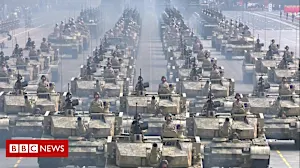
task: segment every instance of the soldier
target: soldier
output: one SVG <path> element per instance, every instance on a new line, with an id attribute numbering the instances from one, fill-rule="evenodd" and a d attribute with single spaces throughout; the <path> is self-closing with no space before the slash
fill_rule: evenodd
<path id="1" fill-rule="evenodd" d="M 48 45 L 46 41 L 46 38 L 43 38 L 41 43 L 40 48 L 42 52 L 47 52 L 48 50 Z"/>
<path id="2" fill-rule="evenodd" d="M 272 60 L 273 58 L 273 52 L 271 46 L 269 46 L 269 49 L 266 54 L 266 59 L 268 60 Z"/>
<path id="3" fill-rule="evenodd" d="M 94 100 L 91 102 L 89 110 L 90 113 L 103 113 L 104 109 L 104 105 L 102 100 L 100 100 L 100 94 L 99 92 L 95 92 L 94 95 Z"/>
<path id="4" fill-rule="evenodd" d="M 59 24 L 55 24 L 54 30 L 53 33 L 54 31 L 54 36 L 58 37 L 62 31 L 61 30 L 59 26 L 57 25 Z"/>
<path id="5" fill-rule="evenodd" d="M 287 79 L 288 78 L 284 77 L 283 76 L 282 81 L 279 87 L 279 95 L 288 95 L 292 94 L 291 88 L 289 83 L 288 85 Z"/>
<path id="6" fill-rule="evenodd" d="M 32 41 L 30 37 L 29 37 L 26 44 L 26 49 L 30 49 L 28 48 L 32 47 Z"/>
<path id="7" fill-rule="evenodd" d="M 0 51 L 0 62 L 1 64 L 5 63 L 6 65 L 5 55 L 4 57 L 4 52 L 2 51 Z"/>
<path id="8" fill-rule="evenodd" d="M 45 75 L 42 75 L 41 77 L 41 81 L 39 82 L 37 92 L 40 93 L 45 93 L 49 92 L 49 84 Z"/>
<path id="9" fill-rule="evenodd" d="M 50 84 L 49 82 L 49 92 L 52 93 L 56 93 L 55 88 L 55 84 L 51 82 Z"/>
<path id="10" fill-rule="evenodd" d="M 279 54 L 278 50 L 278 46 L 275 44 L 275 40 L 273 38 L 271 41 L 270 47 L 271 45 L 271 49 L 273 53 L 274 54 Z"/>
<path id="11" fill-rule="evenodd" d="M 193 63 L 193 67 L 190 73 L 190 78 L 194 81 L 198 81 L 201 76 L 199 73 L 198 69 L 197 68 L 197 64 L 195 63 Z"/>
<path id="12" fill-rule="evenodd" d="M 34 44 L 31 49 L 30 48 L 29 57 L 32 56 L 37 56 L 38 54 L 36 48 L 36 47 Z"/>
<path id="13" fill-rule="evenodd" d="M 25 105 L 25 111 L 28 112 L 32 112 L 33 110 L 34 104 L 29 100 L 27 95 L 24 95 Z"/>
<path id="14" fill-rule="evenodd" d="M 77 120 L 76 131 L 76 135 L 79 136 L 85 136 L 87 131 L 87 128 L 84 123 L 81 117 L 78 117 Z"/>
<path id="15" fill-rule="evenodd" d="M 163 75 L 161 79 L 162 83 L 160 85 L 159 83 L 158 94 L 170 94 L 170 89 L 169 85 L 166 80 L 166 77 L 164 76 Z"/>
<path id="16" fill-rule="evenodd" d="M 155 96 L 152 96 L 150 104 L 148 108 L 149 112 L 153 114 L 155 114 L 155 116 L 157 116 L 159 112 L 159 106 L 157 100 L 156 101 Z"/>
<path id="17" fill-rule="evenodd" d="M 107 66 L 104 71 L 104 77 L 107 78 L 115 78 L 115 75 L 114 70 L 111 65 L 112 64 L 108 63 Z"/>
<path id="18" fill-rule="evenodd" d="M 14 50 L 13 49 L 13 54 L 11 54 L 15 56 L 20 54 L 20 49 L 18 44 L 16 44 Z"/>
<path id="19" fill-rule="evenodd" d="M 163 137 L 167 137 L 171 138 L 172 137 L 176 137 L 177 135 L 177 131 L 175 126 L 172 120 L 172 116 L 171 114 L 167 114 L 165 117 L 165 123 L 163 125 Z"/>
<path id="20" fill-rule="evenodd" d="M 118 59 L 118 58 L 115 54 L 111 60 L 112 65 L 116 67 L 119 67 L 120 65 L 120 59 Z"/>
<path id="21" fill-rule="evenodd" d="M 213 79 L 220 79 L 222 77 L 221 74 L 221 73 L 218 68 L 216 64 L 215 65 L 214 63 L 213 68 L 210 74 L 210 78 Z"/>
<path id="22" fill-rule="evenodd" d="M 240 102 L 241 96 L 239 93 L 236 93 L 235 97 L 236 101 L 233 103 L 232 110 L 232 114 L 245 114 L 245 111 L 243 103 Z"/>
<path id="23" fill-rule="evenodd" d="M 229 138 L 231 134 L 232 128 L 231 123 L 229 118 L 226 118 L 224 123 L 223 124 L 223 125 L 219 132 L 220 137 L 225 138 Z"/>
<path id="24" fill-rule="evenodd" d="M 0 75 L 2 77 L 7 77 L 8 75 L 8 71 L 6 66 L 7 65 L 3 63 L 1 68 Z"/>
<path id="25" fill-rule="evenodd" d="M 260 43 L 260 39 L 257 39 L 256 42 L 254 51 L 257 52 L 261 52 L 262 44 Z"/>

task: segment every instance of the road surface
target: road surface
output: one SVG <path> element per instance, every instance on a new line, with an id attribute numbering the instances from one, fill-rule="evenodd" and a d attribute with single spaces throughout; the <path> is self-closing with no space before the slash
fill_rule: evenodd
<path id="1" fill-rule="evenodd" d="M 140 69 L 142 70 L 142 76 L 145 82 L 150 82 L 150 88 L 147 89 L 150 91 L 157 91 L 159 83 L 160 83 L 161 77 L 166 75 L 166 67 L 167 63 L 163 55 L 162 44 L 160 40 L 159 29 L 158 18 L 159 14 L 158 16 L 155 12 L 154 4 L 150 5 L 146 3 L 148 9 L 144 11 L 142 20 L 143 20 L 142 28 L 141 32 L 140 43 L 138 51 L 138 57 L 136 63 L 136 71 L 138 75 Z"/>

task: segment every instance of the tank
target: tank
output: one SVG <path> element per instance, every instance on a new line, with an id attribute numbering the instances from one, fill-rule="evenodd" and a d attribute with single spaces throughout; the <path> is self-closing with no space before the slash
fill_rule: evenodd
<path id="1" fill-rule="evenodd" d="M 161 136 L 147 136 L 143 133 L 148 131 L 148 126 L 146 125 L 136 118 L 134 122 L 132 122 L 131 126 L 131 130 L 129 134 L 124 134 L 119 136 L 109 137 L 107 143 L 106 147 L 107 151 L 106 153 L 107 159 L 106 165 L 109 167 L 198 167 L 202 168 L 202 159 L 200 153 L 201 149 L 201 145 L 200 138 L 196 137 L 188 138 L 183 135 L 183 131 L 180 125 L 176 126 L 168 118 L 163 125 L 162 134 Z M 174 126 L 174 128 L 170 126 Z"/>
<path id="2" fill-rule="evenodd" d="M 227 113 L 231 112 L 233 103 L 235 100 L 233 96 L 229 96 L 229 97 L 222 98 L 224 97 L 219 98 L 213 97 L 212 100 L 215 109 L 217 113 Z M 189 102 L 189 111 L 190 115 L 194 115 L 198 113 L 203 111 L 207 102 L 207 96 L 197 96 L 197 97 Z"/>
<path id="3" fill-rule="evenodd" d="M 90 166 L 105 167 L 105 149 L 104 145 L 108 136 L 112 136 L 115 134 L 119 134 L 117 130 L 120 130 L 120 125 L 122 125 L 122 113 L 120 113 L 116 116 L 110 113 L 88 113 L 76 112 L 74 107 L 79 103 L 73 104 L 77 101 L 71 99 L 67 93 L 66 103 L 64 107 L 64 111 L 52 113 L 48 111 L 44 116 L 44 133 L 41 138 L 48 139 L 59 139 L 63 138 L 69 140 L 69 154 L 68 158 L 64 159 L 46 158 L 38 158 L 39 167 L 45 168 L 56 167 L 61 167 L 70 165 L 73 166 Z M 54 162 L 54 165 L 48 166 L 50 162 Z"/>
<path id="4" fill-rule="evenodd" d="M 41 138 L 41 137 L 43 133 L 43 124 L 44 118 L 43 114 L 37 113 L 28 113 L 22 112 L 20 113 L 19 113 L 15 116 L 10 116 L 10 127 L 11 135 L 14 137 L 26 137 L 37 138 Z"/>
<path id="5" fill-rule="evenodd" d="M 295 141 L 295 145 L 299 150 L 300 138 L 300 134 L 299 130 L 300 126 L 300 118 L 299 120 L 300 112 L 300 100 L 299 96 L 292 96 L 288 95 L 284 96 L 282 94 L 277 100 L 274 104 L 275 104 L 276 108 L 277 116 L 273 116 L 265 119 L 265 124 L 266 136 L 268 139 L 283 140 L 293 140 Z"/>
<path id="6" fill-rule="evenodd" d="M 200 29 L 200 33 L 202 37 L 206 40 L 212 37 L 214 28 L 215 28 L 219 25 L 215 24 L 209 24 L 209 23 L 204 21 L 204 23 L 199 24 L 201 25 Z"/>
<path id="7" fill-rule="evenodd" d="M 249 114 L 238 116 L 231 116 L 230 114 L 222 113 L 217 115 L 214 117 L 204 117 L 200 116 L 187 119 L 187 127 L 189 130 L 189 134 L 195 136 L 199 136 L 204 144 L 204 148 L 201 154 L 204 156 L 203 167 L 249 167 L 254 168 L 259 167 L 263 167 L 267 168 L 269 166 L 270 154 L 270 148 L 266 140 L 265 135 L 263 131 L 264 121 L 263 113 L 258 116 Z M 246 118 L 246 122 L 237 118 Z"/>
<path id="8" fill-rule="evenodd" d="M 255 70 L 255 68 L 256 60 L 261 59 L 265 57 L 266 53 L 265 51 L 259 52 L 254 52 L 250 50 L 251 51 L 245 51 L 243 63 L 242 69 L 243 67 L 243 82 L 248 84 L 252 84 L 253 82 L 253 77 Z"/>
<path id="9" fill-rule="evenodd" d="M 49 67 L 51 71 L 51 81 L 55 82 L 59 81 L 60 78 L 59 73 L 60 75 L 58 65 L 59 65 L 61 60 L 60 61 L 59 54 L 59 50 L 52 50 L 48 52 L 41 52 L 42 56 L 47 57 L 49 58 L 50 64 L 49 62 Z"/>
<path id="10" fill-rule="evenodd" d="M 145 96 L 137 96 L 137 95 L 133 93 L 125 97 L 121 97 L 121 104 L 125 105 L 124 110 L 124 112 L 130 115 L 135 115 L 136 103 L 138 103 L 137 107 L 139 111 L 141 111 L 145 113 L 149 113 L 154 114 L 157 112 L 153 110 L 151 106 L 151 101 L 153 97 L 154 97 L 157 103 L 159 111 L 159 113 L 165 114 L 170 113 L 175 115 L 186 112 L 186 107 L 184 106 L 187 106 L 186 95 L 184 94 L 173 94 L 159 95 L 156 93 L 147 92 Z"/>
<path id="11" fill-rule="evenodd" d="M 63 36 L 59 38 L 55 36 L 53 35 L 55 34 L 50 34 L 48 37 L 48 42 L 51 42 L 53 48 L 55 49 L 59 49 L 59 54 L 64 55 L 71 55 L 73 59 L 74 59 L 78 58 L 78 54 L 80 54 L 81 53 L 83 49 L 82 42 L 79 41 L 76 36 L 71 37 L 69 36 Z"/>
<path id="12" fill-rule="evenodd" d="M 1 99 L 3 103 L 2 111 L 7 114 L 17 114 L 20 112 L 28 112 L 28 110 L 33 109 L 31 108 L 37 107 L 41 108 L 43 112 L 48 111 L 56 111 L 58 110 L 60 95 L 59 93 L 49 93 L 41 94 L 31 93 L 27 93 L 27 99 L 25 95 L 16 95 L 15 93 L 11 92 L 6 93 L 2 92 L 0 93 Z M 50 99 L 46 98 L 46 97 L 50 96 Z"/>
<path id="13" fill-rule="evenodd" d="M 248 51 L 254 48 L 254 38 L 250 37 L 243 37 L 234 41 L 229 40 L 225 46 L 224 52 L 226 59 L 232 59 L 232 56 L 244 56 L 245 52 L 245 51 L 249 50 Z"/>
<path id="14" fill-rule="evenodd" d="M 9 123 L 9 117 L 6 115 L 0 115 L 0 136 L 1 134 L 0 139 L 0 148 L 5 148 L 6 144 L 6 140 L 11 138 L 12 137 L 11 134 Z"/>

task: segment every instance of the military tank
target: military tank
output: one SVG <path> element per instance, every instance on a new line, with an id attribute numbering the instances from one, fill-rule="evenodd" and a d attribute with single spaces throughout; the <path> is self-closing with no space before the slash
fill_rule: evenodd
<path id="1" fill-rule="evenodd" d="M 245 53 L 243 63 L 242 70 L 243 68 L 243 82 L 252 84 L 253 82 L 253 77 L 255 70 L 256 61 L 258 61 L 258 59 L 262 59 L 265 58 L 266 54 L 266 52 L 264 51 L 254 52 L 250 50 L 251 51 L 245 51 Z"/>
<path id="2" fill-rule="evenodd" d="M 170 85 L 166 83 L 166 90 L 159 90 L 159 92 L 153 93 L 145 91 L 149 86 L 148 82 L 144 83 L 141 75 L 140 74 L 138 81 L 134 90 L 130 92 L 124 92 L 124 95 L 120 96 L 120 100 L 121 110 L 122 111 L 127 114 L 133 116 L 135 113 L 136 108 L 140 111 L 153 114 L 160 113 L 164 114 L 169 113 L 176 115 L 176 114 L 185 113 L 188 107 L 188 103 L 186 99 L 186 93 L 178 94 L 174 93 L 174 87 L 171 83 Z M 138 103 L 137 107 L 135 103 Z"/>
<path id="3" fill-rule="evenodd" d="M 230 40 L 225 46 L 223 50 L 223 47 L 221 53 L 225 54 L 226 59 L 232 59 L 232 56 L 243 56 L 245 53 L 245 51 L 250 50 L 254 48 L 254 38 L 250 37 L 240 37 L 240 39 L 234 40 Z"/>
<path id="4" fill-rule="evenodd" d="M 277 99 L 273 103 L 275 110 L 273 111 L 277 114 L 274 114 L 265 118 L 265 124 L 266 136 L 268 139 L 285 140 L 294 140 L 296 145 L 297 149 L 299 149 L 300 141 L 300 134 L 299 130 L 300 122 L 299 115 L 300 117 L 300 99 L 299 95 L 295 95 L 294 91 L 295 91 L 294 87 L 286 82 L 287 81 L 283 81 L 279 88 L 279 95 Z"/>
<path id="5" fill-rule="evenodd" d="M 53 34 L 50 34 L 48 37 L 48 42 L 51 42 L 54 49 L 59 49 L 59 54 L 65 55 L 64 54 L 68 55 L 72 55 L 73 60 L 74 59 L 77 59 L 79 54 L 81 53 L 83 49 L 82 44 L 77 38 L 77 36 L 65 36 L 57 37 Z"/>
<path id="6" fill-rule="evenodd" d="M 43 45 L 42 44 L 40 48 L 41 52 L 41 56 L 49 58 L 49 67 L 51 71 L 51 81 L 56 82 L 60 79 L 59 72 L 58 64 L 59 66 L 61 59 L 60 61 L 59 51 L 58 49 L 54 50 L 53 50 L 51 45 L 49 42 L 47 47 L 43 47 Z"/>
<path id="7" fill-rule="evenodd" d="M 12 136 L 10 131 L 9 118 L 7 115 L 1 115 L 0 118 L 0 136 L 1 134 L 0 139 L 0 148 L 5 148 L 6 146 L 6 140 L 11 138 Z"/>
<path id="8" fill-rule="evenodd" d="M 137 115 L 132 123 L 130 131 L 128 134 L 123 134 L 119 136 L 109 137 L 107 143 L 106 148 L 107 150 L 106 155 L 107 160 L 106 165 L 109 167 L 174 167 L 202 167 L 202 159 L 200 155 L 201 145 L 200 138 L 196 137 L 188 138 L 183 135 L 183 130 L 181 125 L 175 125 L 170 118 L 170 116 L 166 116 L 166 121 L 163 125 L 162 130 L 162 136 L 146 136 L 145 132 L 149 131 L 148 124 L 142 123 L 139 119 Z M 142 163 L 140 159 L 144 160 Z M 139 151 L 144 151 L 142 153 Z"/>
<path id="9" fill-rule="evenodd" d="M 105 167 L 105 149 L 104 145 L 107 141 L 106 138 L 113 135 L 118 133 L 117 130 L 121 128 L 117 125 L 122 124 L 121 113 L 117 116 L 107 113 L 96 112 L 92 112 L 89 114 L 80 113 L 76 112 L 74 106 L 78 105 L 78 100 L 72 99 L 71 93 L 67 92 L 64 106 L 63 111 L 54 113 L 48 112 L 44 115 L 44 133 L 42 137 L 44 139 L 58 139 L 63 138 L 69 140 L 69 154 L 68 158 L 63 159 L 59 158 L 38 158 L 39 167 L 43 168 L 64 167 L 69 165 L 74 166 L 90 166 Z"/>
<path id="10" fill-rule="evenodd" d="M 203 167 L 249 167 L 254 168 L 259 167 L 263 167 L 267 168 L 269 166 L 270 154 L 270 149 L 263 131 L 264 125 L 264 118 L 262 113 L 258 116 L 250 114 L 234 113 L 233 114 L 227 113 L 218 113 L 212 108 L 207 108 L 205 113 L 199 114 L 187 119 L 187 123 L 188 135 L 201 137 L 201 141 L 204 147 L 201 153 L 203 156 Z M 232 156 L 234 152 L 235 157 Z"/>

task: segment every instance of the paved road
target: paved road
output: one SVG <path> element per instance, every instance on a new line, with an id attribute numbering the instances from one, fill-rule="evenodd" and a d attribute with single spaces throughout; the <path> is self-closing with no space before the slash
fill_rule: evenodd
<path id="1" fill-rule="evenodd" d="M 300 51 L 299 46 L 300 37 L 299 24 L 297 23 L 292 23 L 290 20 L 280 19 L 279 15 L 275 12 L 249 12 L 243 11 L 245 12 L 238 11 L 240 12 L 234 11 L 224 11 L 225 16 L 231 19 L 240 20 L 247 24 L 251 28 L 252 32 L 256 37 L 259 35 L 261 41 L 265 43 L 266 48 L 270 43 L 271 39 L 275 39 L 276 43 L 280 43 L 282 49 L 287 45 L 290 46 L 290 50 L 294 51 L 295 55 L 299 55 Z"/>
<path id="2" fill-rule="evenodd" d="M 138 56 L 136 66 L 136 72 L 138 73 L 140 68 L 142 71 L 142 75 L 145 81 L 150 82 L 150 88 L 147 90 L 157 91 L 160 81 L 161 77 L 166 75 L 166 67 L 167 63 L 164 58 L 162 48 L 162 44 L 160 40 L 158 20 L 158 15 L 156 15 L 154 5 L 152 4 L 144 4 L 147 5 L 147 10 L 144 11 L 142 28 L 140 45 L 138 51 Z"/>

